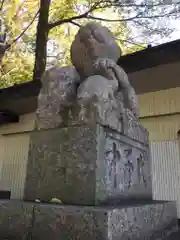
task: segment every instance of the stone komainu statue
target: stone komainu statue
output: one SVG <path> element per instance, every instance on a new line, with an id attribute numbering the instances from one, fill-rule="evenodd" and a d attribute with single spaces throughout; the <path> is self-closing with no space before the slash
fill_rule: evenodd
<path id="1" fill-rule="evenodd" d="M 79 110 L 76 114 L 77 119 L 82 120 L 89 120 L 94 117 L 94 115 L 90 116 L 88 110 L 90 105 L 96 113 L 96 117 L 100 119 L 105 119 L 112 116 L 119 121 L 124 114 L 124 112 L 127 108 L 131 112 L 134 118 L 138 119 L 139 115 L 139 109 L 135 92 L 129 82 L 127 75 L 121 67 L 117 65 L 117 61 L 121 56 L 121 50 L 115 41 L 111 32 L 105 27 L 96 23 L 91 22 L 79 29 L 71 46 L 71 58 L 73 66 L 61 67 L 63 68 L 54 67 L 47 71 L 46 70 L 41 80 L 43 84 L 38 97 L 38 106 L 37 111 L 38 121 L 42 123 L 44 127 L 57 127 L 65 124 L 62 116 L 65 110 L 70 108 L 75 105 L 79 107 Z"/>

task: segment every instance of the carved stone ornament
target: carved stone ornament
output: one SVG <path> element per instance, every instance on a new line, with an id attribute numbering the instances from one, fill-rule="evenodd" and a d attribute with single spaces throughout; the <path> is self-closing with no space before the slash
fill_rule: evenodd
<path id="1" fill-rule="evenodd" d="M 46 71 L 41 79 L 42 87 L 38 97 L 37 120 L 38 118 L 37 124 L 39 128 L 50 128 L 59 127 L 65 125 L 70 125 L 81 121 L 86 122 L 90 122 L 94 121 L 104 125 L 110 126 L 121 131 L 122 124 L 126 122 L 125 109 L 128 108 L 132 113 L 133 117 L 137 120 L 139 116 L 139 109 L 135 92 L 129 82 L 127 75 L 121 67 L 116 64 L 117 60 L 121 55 L 121 50 L 114 39 L 112 34 L 107 28 L 96 23 L 91 22 L 81 28 L 77 33 L 71 47 L 71 57 L 74 67 L 69 66 L 60 68 L 56 67 Z"/>

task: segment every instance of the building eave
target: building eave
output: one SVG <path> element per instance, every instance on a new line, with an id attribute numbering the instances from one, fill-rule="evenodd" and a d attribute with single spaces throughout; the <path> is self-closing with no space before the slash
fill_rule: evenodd
<path id="1" fill-rule="evenodd" d="M 147 48 L 140 51 L 134 52 L 134 53 L 123 56 L 118 60 L 118 65 L 122 66 L 125 70 L 127 73 L 131 73 L 139 71 L 145 69 L 167 64 L 175 62 L 180 61 L 180 39 L 174 41 L 166 43 L 156 46 Z"/>

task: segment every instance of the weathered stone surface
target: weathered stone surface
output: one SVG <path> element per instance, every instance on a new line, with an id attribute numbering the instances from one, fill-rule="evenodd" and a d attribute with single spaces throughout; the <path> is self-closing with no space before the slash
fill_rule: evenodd
<path id="1" fill-rule="evenodd" d="M 30 238 L 30 233 L 32 225 L 32 217 L 33 205 L 30 203 L 28 203 L 17 201 L 8 200 L 4 201 L 0 200 L 0 239 L 5 240 L 5 239 L 9 240 L 13 239 L 14 240 L 29 240 Z"/>
<path id="2" fill-rule="evenodd" d="M 71 204 L 98 204 L 101 202 L 110 202 L 115 199 L 123 200 L 126 199 L 144 199 L 152 197 L 151 182 L 149 150 L 148 146 L 133 140 L 108 128 L 98 125 L 86 125 L 64 128 L 54 130 L 34 132 L 31 136 L 31 142 L 28 161 L 24 198 L 28 200 L 35 200 L 36 198 L 47 201 L 54 197 L 61 199 L 64 203 Z"/>
<path id="3" fill-rule="evenodd" d="M 103 120 L 102 121 L 107 119 L 107 112 L 111 112 L 109 113 L 115 112 L 114 118 L 119 122 L 120 114 L 118 107 L 118 105 L 114 97 L 114 92 L 117 91 L 118 84 L 117 80 L 113 81 L 114 80 L 110 81 L 108 79 L 101 76 L 94 75 L 86 79 L 79 87 L 77 93 L 77 103 L 80 108 L 79 119 L 84 119 L 85 118 L 87 122 L 92 121 L 97 122 L 99 118 Z M 87 114 L 91 111 L 88 110 L 91 109 L 92 115 Z M 119 111 L 119 115 L 118 117 L 118 113 Z"/>
<path id="4" fill-rule="evenodd" d="M 107 184 L 107 190 L 108 196 L 119 196 L 122 198 L 138 198 L 138 199 L 146 197 L 151 197 L 152 192 L 151 177 L 151 171 L 149 149 L 141 144 L 116 133 L 111 131 L 107 127 L 106 132 L 105 153 L 107 176 L 106 174 Z"/>
<path id="5" fill-rule="evenodd" d="M 78 84 L 79 86 L 80 79 L 78 74 L 74 67 L 70 66 L 64 67 L 54 67 L 46 71 L 41 79 L 42 85 L 38 98 L 37 104 L 38 104 L 36 113 L 37 113 L 37 124 L 39 128 L 50 128 L 59 127 L 64 121 L 63 116 L 64 110 L 72 106 L 76 100 L 76 95 Z"/>
<path id="6" fill-rule="evenodd" d="M 148 140 L 149 135 L 148 131 L 135 119 L 131 112 L 127 110 L 125 110 L 123 118 L 120 118 L 120 121 L 117 116 L 117 112 L 112 109 L 112 111 L 108 111 L 105 105 L 101 108 L 102 112 L 100 117 L 100 115 L 98 116 L 92 107 L 86 108 L 86 110 L 83 118 L 80 118 L 80 109 L 79 107 L 74 105 L 72 108 L 65 110 L 63 116 L 63 124 L 57 125 L 57 122 L 55 118 L 55 122 L 53 117 L 53 115 L 48 124 L 46 124 L 43 119 L 43 121 L 40 120 L 42 119 L 37 119 L 36 124 L 36 129 L 39 130 L 52 129 L 56 129 L 57 127 L 74 127 L 86 124 L 87 125 L 92 125 L 99 124 L 107 127 L 120 133 L 121 134 L 125 135 L 130 138 L 138 141 L 144 144 L 144 145 L 148 145 L 149 143 L 149 138 Z M 96 119 L 96 121 L 93 120 Z"/>
<path id="7" fill-rule="evenodd" d="M 32 235 L 32 240 L 41 239 L 47 240 L 51 239 L 56 240 L 56 239 L 91 240 L 146 240 L 162 240 L 177 228 L 176 211 L 175 204 L 164 202 L 158 203 L 124 207 L 78 207 L 72 206 L 46 205 L 41 204 L 35 206 L 35 220 Z"/>
<path id="8" fill-rule="evenodd" d="M 128 79 L 128 77 L 124 70 L 119 66 L 116 63 L 121 53 L 119 47 L 110 31 L 98 23 L 91 22 L 80 28 L 71 47 L 71 58 L 75 68 L 69 66 L 60 68 L 55 67 L 45 72 L 41 80 L 42 83 L 42 87 L 38 97 L 37 119 L 36 124 L 38 129 L 46 129 L 67 126 L 69 122 L 76 121 L 79 125 L 82 121 L 88 123 L 99 123 L 106 126 L 112 122 L 111 124 L 122 131 L 122 124 L 126 125 L 127 118 L 125 113 L 127 109 L 131 112 L 134 117 L 134 121 L 138 122 L 139 114 L 139 107 L 136 94 Z"/>
<path id="9" fill-rule="evenodd" d="M 95 166 L 94 166 L 97 155 L 96 144 L 96 134 L 95 129 L 86 127 L 73 127 L 71 128 L 65 128 L 49 131 L 32 133 L 31 140 L 27 170 L 27 177 L 25 187 L 25 199 L 33 200 L 37 198 L 44 200 L 48 200 L 53 197 L 57 197 L 68 203 L 68 202 L 81 203 L 85 204 L 89 201 L 93 202 L 92 196 L 95 195 L 94 191 L 95 171 L 94 173 Z"/>
<path id="10" fill-rule="evenodd" d="M 113 35 L 108 28 L 103 26 L 100 24 L 94 22 L 90 22 L 83 27 L 81 27 L 75 37 L 74 41 L 72 42 L 71 49 L 71 59 L 73 64 L 76 68 L 82 78 L 88 77 L 95 74 L 93 65 L 95 61 L 98 58 L 108 58 L 114 60 L 116 63 L 119 58 L 121 54 L 121 51 L 113 36 Z"/>
<path id="11" fill-rule="evenodd" d="M 150 144 L 149 143 L 149 134 L 147 130 L 141 125 L 139 121 L 136 120 L 130 111 L 126 110 L 125 112 L 123 126 L 122 131 L 121 131 L 124 135 L 129 137 L 140 142 L 144 143 L 146 145 Z M 113 125 L 112 128 L 114 128 Z M 119 130 L 120 132 L 120 129 Z"/>
<path id="12" fill-rule="evenodd" d="M 126 206 L 100 207 L 90 207 L 62 205 L 56 204 L 29 203 L 20 201 L 7 200 L 5 201 L 0 201 L 0 239 L 5 240 L 15 239 L 18 240 L 37 240 L 42 239 L 46 240 L 53 239 L 90 240 L 145 240 L 164 240 L 177 230 L 176 208 L 174 203 L 170 202 L 154 202 L 143 204 Z"/>

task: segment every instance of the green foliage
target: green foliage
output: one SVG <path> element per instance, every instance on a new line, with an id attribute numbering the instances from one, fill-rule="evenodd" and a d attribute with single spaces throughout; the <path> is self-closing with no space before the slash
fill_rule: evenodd
<path id="1" fill-rule="evenodd" d="M 14 44 L 11 47 L 6 53 L 3 59 L 0 70 L 0 88 L 6 87 L 23 82 L 32 80 L 32 75 L 34 60 L 34 54 L 33 47 L 34 49 L 36 27 L 36 23 L 35 21 L 25 34 Z M 35 0 L 5 0 L 3 6 L 2 11 L 1 27 L 6 33 L 6 40 L 7 44 L 10 44 L 17 39 L 22 32 L 33 18 L 38 9 L 39 1 Z"/>
<path id="2" fill-rule="evenodd" d="M 33 65 L 34 59 L 33 55 L 29 54 L 29 52 L 24 50 L 23 52 L 22 49 L 22 45 L 16 44 L 11 50 L 6 52 L 6 54 L 3 59 L 0 71 L 0 79 L 1 79 L 0 83 L 0 87 L 2 88 L 10 86 L 16 84 L 32 80 Z"/>
<path id="3" fill-rule="evenodd" d="M 25 33 L 6 53 L 2 63 L 0 81 L 0 88 L 23 82 L 32 80 L 32 75 L 34 63 L 35 40 L 37 20 L 35 21 Z M 2 14 L 2 23 L 6 33 L 7 33 L 7 42 L 11 44 L 22 32 L 32 20 L 38 9 L 40 0 L 5 0 L 4 2 Z M 85 18 L 76 20 L 75 22 L 70 21 L 67 23 L 63 23 L 51 30 L 49 34 L 49 42 L 48 46 L 52 49 L 48 54 L 48 67 L 55 64 L 64 65 L 70 65 L 70 46 L 76 33 L 79 28 L 77 25 L 85 25 L 89 19 Z M 129 53 L 143 48 L 142 44 L 138 45 L 128 44 L 126 39 L 130 39 L 131 34 L 132 34 L 130 29 L 126 22 L 122 21 L 123 17 L 122 13 L 112 6 L 108 8 L 99 8 L 90 15 L 94 17 L 99 17 L 112 20 L 117 19 L 121 21 L 108 21 L 94 20 L 108 27 L 114 34 L 116 40 L 122 49 L 123 53 Z M 51 0 L 51 3 L 49 17 L 49 22 L 52 23 L 61 20 L 70 19 L 83 13 L 98 0 Z"/>
<path id="4" fill-rule="evenodd" d="M 64 0 L 56 1 L 58 0 L 53 0 L 50 7 L 49 21 L 52 22 L 53 22 L 60 19 L 68 18 L 72 17 L 75 12 L 74 5 L 75 4 L 76 4 L 74 0 Z"/>
<path id="5" fill-rule="evenodd" d="M 8 40 L 9 43 L 19 35 L 26 26 L 31 20 L 34 16 L 37 10 L 39 5 L 38 0 L 6 0 L 4 1 L 3 10 L 3 24 L 5 28 L 7 34 Z M 35 25 L 33 25 L 32 28 L 35 34 Z M 31 30 L 30 33 L 32 34 Z"/>

